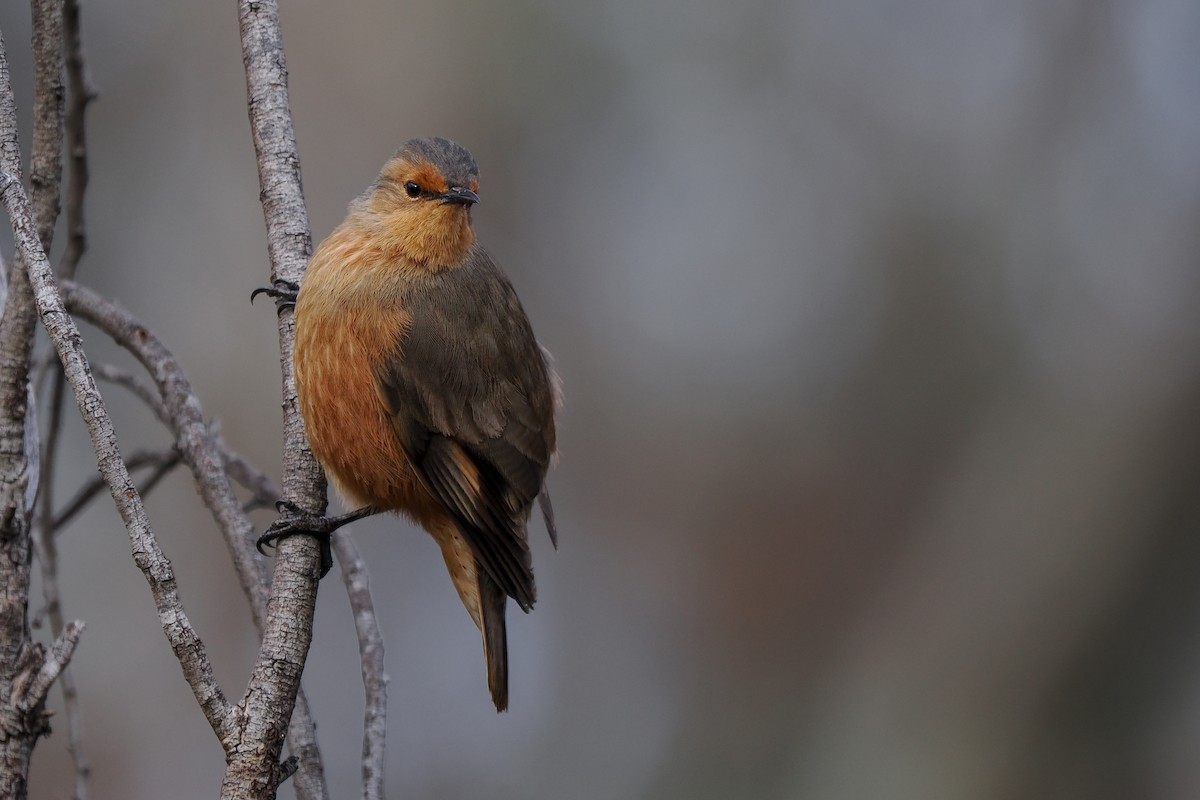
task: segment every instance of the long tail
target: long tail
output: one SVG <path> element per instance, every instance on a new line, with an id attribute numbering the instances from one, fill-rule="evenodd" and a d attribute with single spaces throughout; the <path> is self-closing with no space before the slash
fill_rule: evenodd
<path id="1" fill-rule="evenodd" d="M 507 596 L 481 565 L 451 519 L 430 528 L 441 549 L 447 568 L 462 602 L 482 634 L 485 659 L 491 696 L 498 711 L 506 710 L 508 703 L 508 682 L 506 628 L 506 610 Z"/>
<path id="2" fill-rule="evenodd" d="M 507 597 L 497 584 L 489 577 L 482 567 L 477 564 L 476 571 L 480 593 L 481 627 L 489 688 L 493 701 L 498 712 L 506 711 L 508 704 L 508 670 L 506 628 L 506 609 Z"/>

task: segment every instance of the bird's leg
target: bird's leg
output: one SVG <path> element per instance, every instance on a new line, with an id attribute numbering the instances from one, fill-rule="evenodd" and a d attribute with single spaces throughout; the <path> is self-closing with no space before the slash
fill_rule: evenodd
<path id="1" fill-rule="evenodd" d="M 305 511 L 295 504 L 285 500 L 281 500 L 275 504 L 280 516 L 256 542 L 256 547 L 260 554 L 266 555 L 264 547 L 275 547 L 280 540 L 295 535 L 307 535 L 315 537 L 321 545 L 321 570 L 320 577 L 324 577 L 332 567 L 331 536 L 335 531 L 347 524 L 376 514 L 379 510 L 369 505 L 349 513 L 333 517 L 318 516 Z"/>
<path id="2" fill-rule="evenodd" d="M 294 307 L 299 293 L 299 284 L 290 281 L 276 280 L 272 287 L 261 287 L 254 290 L 251 295 L 251 303 L 261 293 L 273 298 L 277 306 L 277 313 L 288 307 Z"/>

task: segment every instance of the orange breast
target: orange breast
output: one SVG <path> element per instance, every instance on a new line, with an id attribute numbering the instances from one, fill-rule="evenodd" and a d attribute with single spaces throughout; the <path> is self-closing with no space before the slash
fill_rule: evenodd
<path id="1" fill-rule="evenodd" d="M 319 247 L 308 270 L 296 308 L 296 337 L 294 365 L 300 407 L 311 449 L 344 499 L 353 507 L 370 504 L 384 510 L 403 510 L 422 522 L 432 510 L 432 500 L 413 473 L 376 387 L 375 372 L 382 359 L 395 357 L 408 320 L 394 293 L 379 283 L 394 280 L 354 229 L 342 226 Z"/>

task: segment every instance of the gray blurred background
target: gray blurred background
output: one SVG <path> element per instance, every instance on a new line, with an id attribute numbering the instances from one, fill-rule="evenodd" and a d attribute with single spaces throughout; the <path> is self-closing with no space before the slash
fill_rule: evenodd
<path id="1" fill-rule="evenodd" d="M 325 236 L 395 148 L 411 135 L 447 135 L 470 147 L 482 168 L 478 231 L 513 279 L 566 384 L 560 461 L 551 478 L 563 542 L 559 553 L 533 528 L 540 603 L 528 618 L 510 608 L 512 712 L 498 717 L 488 701 L 479 642 L 429 538 L 394 518 L 355 526 L 373 577 L 390 672 L 389 793 L 392 798 L 769 798 L 1192 798 L 1200 796 L 1200 490 L 1200 4 L 1186 0 L 889 2 L 885 0 L 604 3 L 307 2 L 282 4 L 291 93 L 314 237 Z M 229 443 L 276 476 L 281 453 L 275 309 L 247 297 L 269 278 L 234 4 L 110 0 L 84 6 L 86 54 L 101 97 L 90 112 L 89 250 L 79 277 L 134 311 L 175 350 Z M 61 541 L 65 612 L 89 623 L 76 659 L 96 798 L 214 797 L 223 759 L 174 662 L 114 511 L 101 501 Z M 151 516 L 227 694 L 240 696 L 257 649 L 248 614 L 219 538 L 182 471 L 149 497 Z M 315 641 L 305 677 L 334 798 L 357 796 L 362 705 L 353 624 L 336 574 L 321 586 Z M 29 145 L 28 8 L 7 0 L 0 12 Z M 34 797 L 70 797 L 62 716 L 35 754 Z M 103 386 L 128 449 L 167 442 L 151 416 L 118 389 Z M 72 413 L 57 492 L 64 501 L 95 469 L 85 435 Z M 92 358 L 126 362 L 92 330 Z"/>

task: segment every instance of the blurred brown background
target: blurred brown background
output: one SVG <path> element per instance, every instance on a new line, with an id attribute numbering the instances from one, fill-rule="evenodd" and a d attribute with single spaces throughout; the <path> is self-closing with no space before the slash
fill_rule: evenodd
<path id="1" fill-rule="evenodd" d="M 488 701 L 478 640 L 427 537 L 391 518 L 357 526 L 385 630 L 390 686 L 389 792 L 393 798 L 831 798 L 1191 798 L 1200 796 L 1200 104 L 1200 5 L 1185 0 L 888 2 L 884 0 L 606 3 L 307 2 L 282 4 L 292 100 L 315 238 L 324 237 L 403 139 L 438 133 L 465 143 L 481 165 L 480 235 L 507 268 L 566 383 L 560 462 L 551 477 L 563 541 L 556 555 L 538 526 L 532 531 L 541 602 L 528 618 L 511 610 L 512 712 L 497 717 Z M 109 0 L 84 6 L 86 53 L 101 97 L 91 110 L 90 249 L 79 276 L 138 314 L 177 351 L 227 441 L 276 475 L 280 456 L 275 310 L 247 299 L 268 275 L 234 4 Z M 213 797 L 222 755 L 178 672 L 114 511 L 102 502 L 61 540 L 65 610 L 89 625 L 75 660 L 98 798 Z M 240 695 L 256 650 L 248 614 L 215 531 L 182 472 L 149 498 L 151 515 L 227 693 Z M 342 588 L 334 575 L 321 588 L 315 644 L 305 677 L 334 797 L 357 796 L 361 694 L 353 629 Z M 35 755 L 34 797 L 70 796 L 62 718 Z M 7 0 L 0 16 L 29 133 L 28 8 Z M 167 441 L 148 413 L 112 387 L 105 388 L 128 448 Z M 73 416 L 57 493 L 63 499 L 95 469 L 81 426 Z M 92 331 L 93 359 L 118 356 Z"/>

